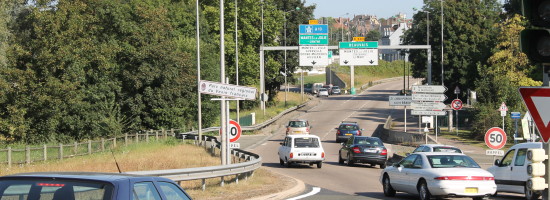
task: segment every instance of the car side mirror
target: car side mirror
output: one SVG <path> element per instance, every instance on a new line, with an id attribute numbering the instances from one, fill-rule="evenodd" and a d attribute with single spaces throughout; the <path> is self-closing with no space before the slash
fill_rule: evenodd
<path id="1" fill-rule="evenodd" d="M 338 127 L 334 128 L 337 129 L 338 129 Z"/>
<path id="2" fill-rule="evenodd" d="M 345 143 L 343 142 L 342 141 L 341 146 L 345 146 Z"/>
<path id="3" fill-rule="evenodd" d="M 282 143 L 278 143 L 282 146 L 284 144 Z"/>
<path id="4" fill-rule="evenodd" d="M 494 163 L 494 165 L 499 166 L 500 164 L 500 160 L 498 159 L 496 159 Z"/>
<path id="5" fill-rule="evenodd" d="M 393 165 L 392 166 L 397 168 L 401 165 L 398 163 L 393 163 Z"/>
<path id="6" fill-rule="evenodd" d="M 365 129 L 362 128 L 361 130 L 363 131 Z"/>

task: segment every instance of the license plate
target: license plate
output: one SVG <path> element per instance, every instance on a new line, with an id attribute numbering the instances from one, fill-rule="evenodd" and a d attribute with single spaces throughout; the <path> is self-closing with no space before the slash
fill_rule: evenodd
<path id="1" fill-rule="evenodd" d="M 292 131 L 295 133 L 301 133 L 301 131 Z"/>
<path id="2" fill-rule="evenodd" d="M 301 156 L 313 156 L 313 153 L 301 153 Z"/>
<path id="3" fill-rule="evenodd" d="M 351 134 L 344 134 L 347 136 L 353 135 Z"/>
<path id="4" fill-rule="evenodd" d="M 375 153 L 378 151 L 375 149 L 364 149 L 364 152 L 367 153 Z"/>
<path id="5" fill-rule="evenodd" d="M 478 193 L 478 188 L 465 188 L 465 193 Z"/>

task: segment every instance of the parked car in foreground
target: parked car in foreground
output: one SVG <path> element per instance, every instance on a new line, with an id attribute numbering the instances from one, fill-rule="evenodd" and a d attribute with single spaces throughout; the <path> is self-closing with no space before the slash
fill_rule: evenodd
<path id="1" fill-rule="evenodd" d="M 340 95 L 341 93 L 341 88 L 340 90 L 339 86 L 333 86 L 331 91 L 332 91 L 331 95 Z"/>
<path id="2" fill-rule="evenodd" d="M 314 135 L 287 135 L 278 150 L 278 154 L 281 166 L 291 167 L 292 164 L 297 163 L 305 163 L 311 165 L 316 164 L 317 168 L 321 168 L 322 164 L 325 159 L 325 153 L 323 148 L 319 137 Z"/>
<path id="3" fill-rule="evenodd" d="M 329 95 L 329 93 L 327 89 L 325 88 L 321 88 L 318 90 L 317 97 L 321 97 L 325 96 L 323 97 L 328 97 Z"/>
<path id="4" fill-rule="evenodd" d="M 346 143 L 342 143 L 342 147 L 339 151 L 339 164 L 344 164 L 344 160 L 348 165 L 352 165 L 355 163 L 367 163 L 372 166 L 379 165 L 381 169 L 386 167 L 387 156 L 388 152 L 382 141 L 378 137 L 357 136 L 353 136 L 348 139 Z"/>
<path id="5" fill-rule="evenodd" d="M 337 130 L 336 135 L 336 142 L 339 143 L 343 141 L 345 141 L 352 136 L 361 136 L 362 134 L 362 130 L 357 123 L 357 122 L 346 121 L 342 121 L 339 126 L 335 128 Z"/>
<path id="6" fill-rule="evenodd" d="M 401 161 L 385 168 L 380 175 L 380 182 L 382 183 L 384 195 L 390 197 L 396 195 L 396 191 L 404 192 L 418 195 L 420 200 L 427 200 L 433 198 L 460 197 L 467 197 L 476 200 L 486 199 L 495 193 L 497 188 L 492 174 L 482 168 L 471 158 L 465 154 L 457 153 L 435 152 L 424 152 L 422 153 L 414 153 L 406 157 Z"/>
<path id="7" fill-rule="evenodd" d="M 458 148 L 453 146 L 440 144 L 424 144 L 417 147 L 417 148 L 413 150 L 413 153 L 418 152 L 441 152 L 460 153 L 464 153 Z"/>
<path id="8" fill-rule="evenodd" d="M 41 199 L 64 200 L 87 199 L 118 200 L 143 199 L 168 200 L 187 200 L 191 198 L 180 186 L 170 179 L 158 177 L 139 176 L 135 175 L 110 173 L 70 172 L 39 172 L 35 173 L 27 173 L 17 174 L 0 177 L 0 199 Z"/>
<path id="9" fill-rule="evenodd" d="M 293 119 L 295 120 L 290 120 L 288 123 L 286 131 L 286 135 L 293 134 L 310 134 L 310 129 L 312 128 L 309 123 L 308 120 L 302 119 Z"/>
<path id="10" fill-rule="evenodd" d="M 493 166 L 489 167 L 487 170 L 494 175 L 497 186 L 497 192 L 507 192 L 525 194 L 525 199 L 530 200 L 537 199 L 541 196 L 542 192 L 534 192 L 527 188 L 526 183 L 530 177 L 527 173 L 527 167 L 531 162 L 526 157 L 528 148 L 543 148 L 543 144 L 540 142 L 528 142 L 526 143 L 520 143 L 512 146 L 505 154 L 501 160 L 497 159 Z"/>

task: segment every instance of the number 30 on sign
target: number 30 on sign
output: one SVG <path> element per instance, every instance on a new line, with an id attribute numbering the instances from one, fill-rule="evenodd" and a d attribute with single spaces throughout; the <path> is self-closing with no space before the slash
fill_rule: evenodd
<path id="1" fill-rule="evenodd" d="M 493 127 L 488 130 L 485 135 L 485 142 L 488 147 L 492 149 L 499 149 L 503 147 L 506 143 L 507 137 L 506 138 L 506 133 L 501 128 L 497 127 Z"/>

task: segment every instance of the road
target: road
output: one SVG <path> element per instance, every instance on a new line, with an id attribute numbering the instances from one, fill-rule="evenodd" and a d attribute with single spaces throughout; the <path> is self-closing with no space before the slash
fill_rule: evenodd
<path id="1" fill-rule="evenodd" d="M 303 181 L 307 186 L 305 194 L 318 187 L 320 191 L 311 196 L 299 199 L 416 199 L 416 196 L 403 193 L 399 193 L 393 198 L 385 197 L 382 192 L 382 186 L 378 180 L 381 172 L 381 168 L 361 164 L 351 167 L 338 164 L 338 151 L 341 145 L 335 142 L 335 129 L 341 121 L 357 121 L 364 130 L 364 135 L 370 136 L 380 123 L 384 123 L 391 110 L 388 101 L 388 96 L 398 93 L 402 88 L 402 79 L 390 82 L 384 83 L 372 87 L 358 95 L 351 95 L 331 96 L 327 98 L 321 98 L 320 102 L 314 107 L 297 115 L 295 118 L 308 119 L 312 126 L 311 133 L 321 137 L 326 154 L 326 159 L 322 168 L 311 167 L 307 165 L 296 165 L 291 168 L 280 166 L 277 154 L 277 150 L 285 135 L 284 122 L 278 122 L 279 128 L 275 128 L 273 136 L 252 147 L 251 151 L 262 156 L 263 166 L 273 171 L 287 175 Z M 506 195 L 495 199 L 517 199 L 518 195 Z"/>

